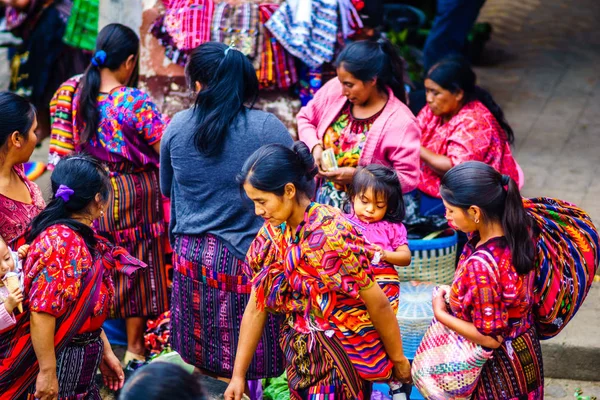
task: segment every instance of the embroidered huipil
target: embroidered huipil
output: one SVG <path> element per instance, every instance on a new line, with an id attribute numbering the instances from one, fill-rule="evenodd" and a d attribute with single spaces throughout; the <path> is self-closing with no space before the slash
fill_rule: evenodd
<path id="1" fill-rule="evenodd" d="M 453 314 L 459 319 L 473 323 L 482 334 L 494 337 L 499 335 L 506 339 L 513 339 L 521 335 L 531 327 L 532 322 L 533 288 L 534 278 L 533 271 L 526 275 L 519 275 L 512 264 L 512 254 L 504 237 L 493 238 L 475 248 L 475 244 L 479 241 L 478 235 L 470 240 L 462 254 L 457 268 L 450 295 L 450 304 Z"/>
<path id="2" fill-rule="evenodd" d="M 362 378 L 373 380 L 386 380 L 390 378 L 392 365 L 387 356 L 381 340 L 368 315 L 365 305 L 359 295 L 359 291 L 370 288 L 375 283 L 370 261 L 373 255 L 365 244 L 363 237 L 356 232 L 350 222 L 337 210 L 329 206 L 313 203 L 307 210 L 304 220 L 295 235 L 286 227 L 275 227 L 265 224 L 250 247 L 247 258 L 249 269 L 246 274 L 253 277 L 252 284 L 256 292 L 258 308 L 265 308 L 272 312 L 285 314 L 289 325 L 298 332 L 308 334 L 313 331 L 323 331 L 338 338 Z"/>
<path id="3" fill-rule="evenodd" d="M 29 311 L 47 313 L 57 318 L 63 315 L 76 301 L 79 295 L 84 277 L 93 268 L 94 260 L 81 236 L 65 225 L 54 225 L 44 231 L 33 243 L 28 254 L 25 269 L 25 296 L 29 298 Z M 114 297 L 114 289 L 110 272 L 107 268 L 103 273 L 102 285 L 91 315 L 78 333 L 90 332 L 100 328 L 107 316 Z"/>
<path id="4" fill-rule="evenodd" d="M 323 149 L 333 149 L 339 167 L 357 167 L 363 149 L 366 142 L 368 133 L 376 119 L 379 117 L 384 108 L 369 118 L 363 119 L 355 118 L 352 114 L 352 104 L 348 101 L 338 114 L 338 116 L 326 131 L 323 137 Z M 333 182 L 327 181 L 317 190 L 316 198 L 317 202 L 332 205 L 341 209 L 347 200 L 346 187 L 334 184 Z"/>
<path id="5" fill-rule="evenodd" d="M 85 126 L 78 125 L 77 116 L 80 93 L 78 86 L 81 76 L 77 76 L 62 84 L 51 102 L 52 127 L 49 164 L 56 165 L 61 158 L 73 151 L 84 150 L 99 160 L 106 162 L 128 162 L 138 169 L 148 164 L 159 164 L 159 155 L 151 146 L 160 141 L 168 119 L 162 115 L 146 93 L 138 89 L 127 87 L 119 87 L 108 93 L 101 93 L 98 98 L 98 110 L 101 117 L 96 134 L 84 144 L 80 144 L 80 134 Z"/>
<path id="6" fill-rule="evenodd" d="M 517 182 L 519 182 L 519 176 L 516 162 L 513 156 L 505 133 L 491 112 L 479 100 L 474 100 L 463 106 L 459 112 L 446 123 L 442 123 L 441 117 L 435 116 L 428 106 L 424 107 L 416 118 L 422 132 L 421 141 L 422 146 L 435 153 L 449 157 L 453 166 L 468 161 L 480 161 L 492 166 L 501 173 L 508 175 Z M 421 161 L 421 178 L 418 189 L 430 196 L 440 198 L 439 192 L 441 177 L 437 174 L 427 165 Z"/>
<path id="7" fill-rule="evenodd" d="M 31 222 L 46 206 L 40 189 L 38 185 L 28 180 L 25 175 L 23 165 L 16 165 L 14 170 L 22 181 L 24 182 L 28 189 L 32 200 L 31 204 L 24 203 L 10 198 L 0 193 L 0 235 L 5 240 L 9 247 L 16 248 L 21 244 L 19 239 L 22 239 L 25 232 Z"/>

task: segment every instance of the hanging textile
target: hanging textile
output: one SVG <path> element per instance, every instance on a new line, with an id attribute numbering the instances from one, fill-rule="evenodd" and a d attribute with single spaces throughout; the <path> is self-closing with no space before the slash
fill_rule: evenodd
<path id="1" fill-rule="evenodd" d="M 260 50 L 260 66 L 257 72 L 260 88 L 263 89 L 272 88 L 276 86 L 280 89 L 287 90 L 298 81 L 298 76 L 295 64 L 295 60 L 276 40 L 273 36 L 264 26 L 278 8 L 279 6 L 275 4 L 261 4 L 259 7 L 259 23 L 261 35 L 259 41 L 261 45 Z"/>
<path id="2" fill-rule="evenodd" d="M 99 0 L 75 0 L 71 12 L 67 25 L 66 31 L 63 40 L 65 44 L 78 49 L 86 50 L 92 52 L 95 48 L 95 44 L 98 32 L 99 10 Z"/>
<path id="3" fill-rule="evenodd" d="M 253 59 L 257 56 L 258 46 L 259 18 L 259 8 L 256 4 L 250 3 L 243 3 L 236 6 L 225 3 L 221 3 L 216 6 L 213 18 L 211 40 L 221 42 L 229 45 L 233 43 L 237 49 L 250 58 Z"/>
<path id="4" fill-rule="evenodd" d="M 327 62 L 332 61 L 334 52 L 338 27 L 338 0 L 286 0 L 267 22 L 265 26 L 286 50 L 312 68 L 316 68 Z"/>
<path id="5" fill-rule="evenodd" d="M 210 31 L 214 10 L 214 4 L 212 0 L 163 0 L 166 10 L 164 16 L 158 18 L 152 25 L 150 31 L 158 40 L 165 49 L 165 56 L 175 63 L 183 66 L 186 62 L 189 54 L 192 50 L 201 44 L 210 40 Z"/>

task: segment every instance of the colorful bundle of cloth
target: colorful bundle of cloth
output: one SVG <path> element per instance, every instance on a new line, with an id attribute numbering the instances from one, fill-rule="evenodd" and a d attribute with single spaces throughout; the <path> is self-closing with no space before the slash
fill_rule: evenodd
<path id="1" fill-rule="evenodd" d="M 259 21 L 260 33 L 259 37 L 260 49 L 260 59 L 259 68 L 257 72 L 260 88 L 265 89 L 276 87 L 283 90 L 287 90 L 298 81 L 298 76 L 295 64 L 295 60 L 264 26 L 264 25 L 273 15 L 279 6 L 275 4 L 261 4 L 259 7 Z"/>
<path id="2" fill-rule="evenodd" d="M 215 7 L 212 0 L 164 0 L 165 14 L 157 19 L 152 25 L 150 30 L 153 35 L 158 39 L 160 44 L 165 47 L 165 55 L 173 62 L 180 65 L 185 65 L 189 52 L 201 44 L 211 39 L 211 29 Z"/>
<path id="3" fill-rule="evenodd" d="M 277 40 L 285 49 L 310 67 L 316 68 L 327 62 L 331 62 L 333 58 L 338 28 L 338 0 L 288 0 L 282 4 L 265 25 Z"/>
<path id="4" fill-rule="evenodd" d="M 585 299 L 595 276 L 600 258 L 599 234 L 590 217 L 586 212 L 571 204 L 560 200 L 548 198 L 535 198 L 533 199 L 524 199 L 524 205 L 529 215 L 533 218 L 538 235 L 537 240 L 537 269 L 534 314 L 537 331 L 540 339 L 548 339 L 557 335 L 573 317 Z"/>

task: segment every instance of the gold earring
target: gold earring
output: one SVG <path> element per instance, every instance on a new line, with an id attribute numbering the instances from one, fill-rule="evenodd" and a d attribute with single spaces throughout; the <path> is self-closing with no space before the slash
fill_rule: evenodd
<path id="1" fill-rule="evenodd" d="M 479 219 L 478 219 L 474 221 L 476 224 L 479 224 Z"/>
<path id="2" fill-rule="evenodd" d="M 100 210 L 100 216 L 103 217 L 104 215 L 104 211 L 102 210 Z"/>

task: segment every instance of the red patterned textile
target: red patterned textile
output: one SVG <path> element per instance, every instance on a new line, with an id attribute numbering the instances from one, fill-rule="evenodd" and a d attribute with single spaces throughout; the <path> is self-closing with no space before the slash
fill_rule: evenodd
<path id="1" fill-rule="evenodd" d="M 360 298 L 359 291 L 370 288 L 375 280 L 371 263 L 372 253 L 361 235 L 357 234 L 351 223 L 336 208 L 314 203 L 306 211 L 304 221 L 293 235 L 289 228 L 275 228 L 267 223 L 260 231 L 249 249 L 247 259 L 250 270 L 247 274 L 254 277 L 252 283 L 256 293 L 258 305 L 276 313 L 286 314 L 288 321 L 295 331 L 306 334 L 317 331 L 323 331 L 327 334 L 335 335 L 348 355 L 349 359 L 362 378 L 368 380 L 386 380 L 390 378 L 392 365 L 388 358 L 380 338 L 369 317 L 364 303 Z M 399 293 L 398 277 L 395 272 L 396 285 L 388 284 L 388 292 L 384 289 L 386 296 L 391 299 Z"/>
<path id="2" fill-rule="evenodd" d="M 489 110 L 480 101 L 474 100 L 463 106 L 457 114 L 444 124 L 440 116 L 435 116 L 428 106 L 424 107 L 418 115 L 417 120 L 422 132 L 421 141 L 422 146 L 435 153 L 449 157 L 453 166 L 468 161 L 480 161 L 490 165 L 503 174 L 508 175 L 518 183 L 520 180 L 516 162 L 513 156 L 505 133 Z M 441 177 L 434 172 L 431 168 L 421 161 L 421 178 L 418 189 L 430 196 L 440 198 L 439 190 Z"/>
<path id="3" fill-rule="evenodd" d="M 29 190 L 32 201 L 30 205 L 10 198 L 0 193 L 0 235 L 7 243 L 12 248 L 16 249 L 19 245 L 25 243 L 18 243 L 23 236 L 30 223 L 46 206 L 40 189 L 38 185 L 28 180 L 25 175 L 23 165 L 16 165 L 14 170 L 22 181 L 23 181 Z"/>

